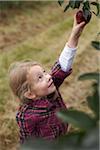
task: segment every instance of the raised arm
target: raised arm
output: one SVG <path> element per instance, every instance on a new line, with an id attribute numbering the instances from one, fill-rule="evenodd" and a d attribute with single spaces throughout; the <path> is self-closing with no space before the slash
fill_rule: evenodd
<path id="1" fill-rule="evenodd" d="M 73 26 L 72 31 L 68 40 L 68 41 L 65 46 L 62 52 L 61 53 L 60 57 L 59 58 L 59 62 L 63 71 L 65 71 L 65 72 L 72 68 L 73 60 L 77 49 L 79 38 L 84 28 L 85 24 L 85 22 L 81 22 L 80 24 L 77 24 L 76 20 L 76 16 L 74 16 L 74 22 Z"/>
<path id="2" fill-rule="evenodd" d="M 72 70 L 73 58 L 74 60 L 75 53 L 77 48 L 76 48 L 78 44 L 79 38 L 84 28 L 85 24 L 85 22 L 81 22 L 80 24 L 77 24 L 76 20 L 76 16 L 74 16 L 74 22 L 73 26 L 72 31 L 69 38 L 67 43 L 66 44 L 59 57 L 58 61 L 54 66 L 52 70 L 52 74 L 54 82 L 57 87 L 59 87 L 67 76 L 71 74 Z"/>

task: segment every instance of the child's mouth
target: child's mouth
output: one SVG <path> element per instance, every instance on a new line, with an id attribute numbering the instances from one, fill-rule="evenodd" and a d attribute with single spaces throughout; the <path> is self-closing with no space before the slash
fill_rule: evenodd
<path id="1" fill-rule="evenodd" d="M 48 87 L 51 87 L 49 86 L 53 85 L 53 80 L 49 85 Z"/>

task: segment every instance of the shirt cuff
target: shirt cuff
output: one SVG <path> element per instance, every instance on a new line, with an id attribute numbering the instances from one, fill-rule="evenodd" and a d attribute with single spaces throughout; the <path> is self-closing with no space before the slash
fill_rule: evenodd
<path id="1" fill-rule="evenodd" d="M 67 71 L 71 68 L 72 68 L 73 61 L 77 48 L 75 48 L 77 47 L 73 48 L 70 47 L 66 44 L 63 50 L 60 55 L 59 60 L 60 66 L 61 64 L 61 68 L 63 71 Z"/>
<path id="2" fill-rule="evenodd" d="M 67 49 L 73 51 L 78 49 L 78 47 L 75 47 L 73 48 L 68 45 L 68 44 L 67 42 L 64 48 L 65 49 Z"/>

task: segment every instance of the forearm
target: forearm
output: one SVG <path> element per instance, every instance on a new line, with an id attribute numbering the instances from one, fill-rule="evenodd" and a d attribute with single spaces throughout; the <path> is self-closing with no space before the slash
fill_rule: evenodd
<path id="1" fill-rule="evenodd" d="M 71 34 L 67 43 L 67 45 L 71 48 L 73 48 L 77 47 L 79 39 L 79 37 L 76 37 Z"/>
<path id="2" fill-rule="evenodd" d="M 76 47 L 77 47 L 79 40 L 80 37 L 85 26 L 84 22 L 82 22 L 79 24 L 76 23 L 76 19 L 74 17 L 74 24 L 72 30 L 72 31 L 69 38 L 67 44 L 68 42 L 69 47 L 73 48 Z"/>

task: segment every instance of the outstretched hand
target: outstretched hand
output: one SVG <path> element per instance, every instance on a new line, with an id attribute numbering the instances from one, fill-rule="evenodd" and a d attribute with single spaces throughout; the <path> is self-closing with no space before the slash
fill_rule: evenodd
<path id="1" fill-rule="evenodd" d="M 86 24 L 85 21 L 82 22 L 78 24 L 76 18 L 76 13 L 74 16 L 74 20 L 72 32 L 73 36 L 77 37 L 75 38 L 79 38 L 79 37 L 81 34 Z"/>
<path id="2" fill-rule="evenodd" d="M 74 21 L 72 30 L 71 34 L 67 43 L 69 47 L 76 47 L 78 45 L 78 41 L 81 34 L 86 24 L 84 21 L 78 24 L 76 19 L 76 15 L 74 15 Z"/>

